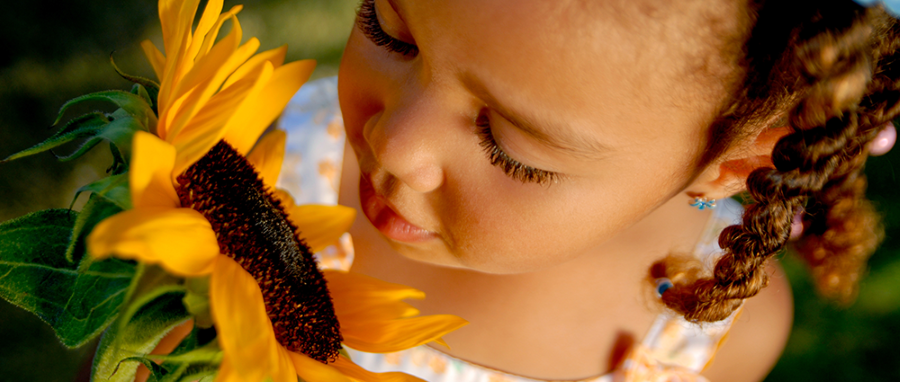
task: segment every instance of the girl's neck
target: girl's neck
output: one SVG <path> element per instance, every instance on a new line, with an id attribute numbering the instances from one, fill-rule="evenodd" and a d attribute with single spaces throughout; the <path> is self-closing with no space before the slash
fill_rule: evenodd
<path id="1" fill-rule="evenodd" d="M 352 271 L 417 288 L 426 292 L 426 300 L 410 302 L 424 314 L 456 314 L 470 321 L 469 325 L 445 337 L 453 350 L 439 349 L 462 359 L 516 374 L 545 379 L 576 379 L 605 373 L 615 364 L 616 347 L 640 340 L 662 307 L 654 301 L 651 283 L 646 282 L 651 264 L 670 253 L 692 253 L 709 219 L 709 211 L 700 212 L 689 207 L 687 201 L 676 197 L 612 240 L 572 260 L 548 269 L 522 274 L 500 275 L 436 266 L 411 260 L 396 253 L 370 224 L 356 224 L 352 230 L 356 255 Z M 345 157 L 341 191 L 341 203 L 359 209 L 357 192 L 358 174 L 355 158 L 350 154 Z"/>

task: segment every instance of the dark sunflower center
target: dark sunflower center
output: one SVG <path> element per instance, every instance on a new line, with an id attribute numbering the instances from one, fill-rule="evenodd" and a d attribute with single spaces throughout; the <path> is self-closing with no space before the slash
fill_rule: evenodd
<path id="1" fill-rule="evenodd" d="M 322 362 L 331 362 L 337 359 L 342 339 L 331 299 L 325 281 L 309 249 L 297 233 L 280 204 L 265 187 L 249 162 L 224 141 L 220 141 L 214 148 L 177 178 L 177 192 L 183 207 L 195 209 L 207 218 L 216 234 L 221 253 L 232 258 L 254 277 L 262 292 L 267 313 L 273 325 L 277 341 L 289 350 L 299 352 Z"/>

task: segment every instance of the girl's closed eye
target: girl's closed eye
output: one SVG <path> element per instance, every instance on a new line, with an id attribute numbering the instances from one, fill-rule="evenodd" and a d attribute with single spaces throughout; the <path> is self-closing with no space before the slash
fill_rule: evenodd
<path id="1" fill-rule="evenodd" d="M 493 135 L 489 116 L 486 111 L 482 111 L 476 119 L 475 124 L 478 129 L 478 134 L 481 138 L 481 144 L 492 165 L 496 166 L 502 169 L 507 176 L 525 183 L 532 183 L 545 184 L 556 183 L 559 179 L 559 174 L 554 172 L 535 168 L 522 163 L 506 154 L 496 141 Z"/>
<path id="2" fill-rule="evenodd" d="M 363 0 L 358 11 L 357 25 L 366 37 L 373 43 L 399 55 L 410 58 L 416 57 L 419 52 L 418 46 L 414 44 L 412 38 L 402 25 L 392 25 L 404 23 L 390 4 L 385 7 L 378 7 L 375 0 Z M 549 184 L 557 182 L 559 178 L 559 173 L 538 169 L 522 163 L 506 154 L 496 141 L 491 131 L 490 120 L 486 112 L 482 112 L 476 120 L 477 132 L 481 139 L 481 145 L 486 153 L 491 164 L 502 169 L 507 176 L 525 183 Z M 389 28 L 402 38 L 394 37 L 386 31 L 382 19 L 393 21 Z M 383 12 L 379 11 L 384 8 L 389 8 Z"/>
<path id="3" fill-rule="evenodd" d="M 389 4 L 384 12 L 379 12 L 374 0 L 363 0 L 358 11 L 357 26 L 370 41 L 379 46 L 383 47 L 389 51 L 405 57 L 413 58 L 417 56 L 419 51 L 408 32 L 404 34 L 402 28 L 395 28 L 397 34 L 402 36 L 395 37 L 387 32 L 380 19 L 389 14 L 395 17 L 390 17 L 391 21 L 395 21 L 399 25 L 402 21 Z M 405 42 L 403 39 L 409 39 Z"/>

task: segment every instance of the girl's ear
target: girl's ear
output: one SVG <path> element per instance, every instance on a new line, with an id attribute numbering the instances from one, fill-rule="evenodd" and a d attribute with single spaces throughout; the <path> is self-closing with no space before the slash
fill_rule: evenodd
<path id="1" fill-rule="evenodd" d="M 710 199 L 723 199 L 746 190 L 746 181 L 751 172 L 762 167 L 773 167 L 771 157 L 773 148 L 779 139 L 790 132 L 790 127 L 781 127 L 764 129 L 750 144 L 737 146 L 727 152 L 719 159 L 708 166 L 686 190 L 686 194 L 690 197 L 704 197 Z"/>

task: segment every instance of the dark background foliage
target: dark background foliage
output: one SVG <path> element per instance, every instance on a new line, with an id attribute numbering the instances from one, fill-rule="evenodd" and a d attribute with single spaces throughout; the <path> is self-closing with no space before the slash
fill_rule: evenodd
<path id="1" fill-rule="evenodd" d="M 147 37 L 162 46 L 155 2 L 147 0 L 137 1 L 98 0 L 75 2 L 40 1 L 6 3 L 0 15 L 0 44 L 5 52 L 0 58 L 0 158 L 30 146 L 49 136 L 56 111 L 66 100 L 88 92 L 109 89 L 128 89 L 130 84 L 117 76 L 107 61 L 112 51 L 117 63 L 125 72 L 152 77 L 152 71 L 140 53 L 139 42 Z M 838 307 L 817 298 L 801 265 L 788 254 L 782 260 L 791 278 L 795 296 L 795 324 L 787 349 L 767 381 L 900 381 L 900 337 L 900 215 L 900 202 L 895 198 L 899 184 L 897 165 L 900 161 L 900 148 L 887 155 L 869 160 L 867 171 L 870 181 L 870 196 L 885 214 L 886 241 L 873 258 L 858 301 L 850 307 Z M 246 35 L 259 37 L 265 50 L 287 42 L 289 46 L 288 60 L 315 58 L 320 61 L 315 77 L 334 74 L 352 23 L 357 0 L 246 0 L 239 16 Z M 102 144 L 85 157 L 73 163 L 60 163 L 49 153 L 0 165 L 0 222 L 39 209 L 68 206 L 76 188 L 103 175 L 111 160 Z M 63 348 L 48 326 L 32 315 L 5 302 L 0 302 L 0 381 L 70 381 L 80 372 L 86 372 L 85 361 L 93 349 L 89 346 L 74 350 Z M 96 108 L 107 110 L 101 103 L 71 111 L 69 117 Z M 226 9 L 236 3 L 226 0 Z"/>

